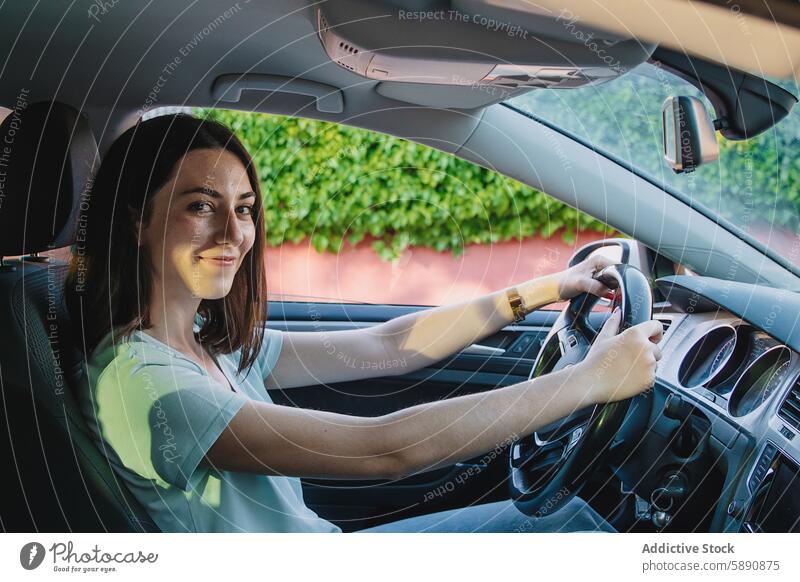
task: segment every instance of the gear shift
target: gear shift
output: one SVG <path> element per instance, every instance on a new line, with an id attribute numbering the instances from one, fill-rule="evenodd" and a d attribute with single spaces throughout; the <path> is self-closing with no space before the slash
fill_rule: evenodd
<path id="1" fill-rule="evenodd" d="M 696 432 L 692 424 L 691 417 L 695 409 L 693 405 L 687 402 L 679 395 L 674 393 L 669 395 L 664 405 L 663 414 L 667 417 L 677 420 L 681 423 L 676 432 L 673 438 L 673 443 L 672 447 L 676 454 L 682 457 L 689 457 L 697 446 L 698 441 Z"/>

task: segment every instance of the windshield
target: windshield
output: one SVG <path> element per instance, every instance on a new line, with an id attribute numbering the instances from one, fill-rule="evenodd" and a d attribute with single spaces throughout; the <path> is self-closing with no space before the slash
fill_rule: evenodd
<path id="1" fill-rule="evenodd" d="M 552 124 L 591 143 L 597 150 L 610 154 L 682 194 L 693 202 L 706 208 L 712 216 L 723 216 L 733 224 L 733 228 L 758 240 L 770 251 L 800 267 L 800 121 L 800 106 L 794 108 L 788 117 L 766 132 L 748 141 L 729 141 L 717 133 L 720 150 L 720 161 L 700 167 L 690 174 L 674 174 L 663 159 L 662 145 L 661 106 L 668 95 L 686 95 L 698 97 L 704 102 L 713 120 L 713 109 L 703 94 L 684 80 L 658 67 L 645 63 L 618 79 L 604 84 L 565 90 L 536 90 L 508 101 L 508 105 Z M 797 96 L 797 85 L 793 82 L 777 83 Z"/>

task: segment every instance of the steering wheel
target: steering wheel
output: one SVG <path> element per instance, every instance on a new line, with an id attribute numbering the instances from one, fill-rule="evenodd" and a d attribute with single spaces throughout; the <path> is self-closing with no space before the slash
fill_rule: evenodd
<path id="1" fill-rule="evenodd" d="M 519 510 L 530 516 L 542 517 L 558 510 L 577 494 L 588 479 L 602 464 L 626 416 L 632 399 L 628 399 L 586 408 L 540 429 L 531 435 L 517 441 L 509 448 L 509 481 L 512 499 Z M 572 299 L 564 309 L 548 335 L 537 356 L 529 378 L 533 378 L 577 364 L 585 358 L 599 330 L 590 325 L 588 316 L 600 297 L 584 293 Z M 648 280 L 642 272 L 629 265 L 620 264 L 607 267 L 594 277 L 615 291 L 615 302 L 619 303 L 622 314 L 620 331 L 652 318 L 652 291 Z"/>

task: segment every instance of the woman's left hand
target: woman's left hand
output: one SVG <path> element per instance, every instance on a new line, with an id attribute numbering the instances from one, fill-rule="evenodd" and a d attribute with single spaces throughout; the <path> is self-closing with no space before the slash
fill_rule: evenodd
<path id="1" fill-rule="evenodd" d="M 593 278 L 593 275 L 608 266 L 615 264 L 610 258 L 597 254 L 560 273 L 559 294 L 560 300 L 567 300 L 573 298 L 583 292 L 587 292 L 599 296 L 604 296 L 612 290 L 597 280 Z"/>

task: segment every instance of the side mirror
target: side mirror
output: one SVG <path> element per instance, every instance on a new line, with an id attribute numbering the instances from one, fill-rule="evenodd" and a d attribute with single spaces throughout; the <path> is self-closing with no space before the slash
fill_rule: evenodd
<path id="1" fill-rule="evenodd" d="M 662 108 L 664 158 L 675 173 L 688 173 L 694 171 L 697 166 L 717 160 L 719 156 L 719 148 L 716 138 L 714 124 L 702 103 L 698 98 L 687 96 L 670 96 L 665 101 Z"/>

